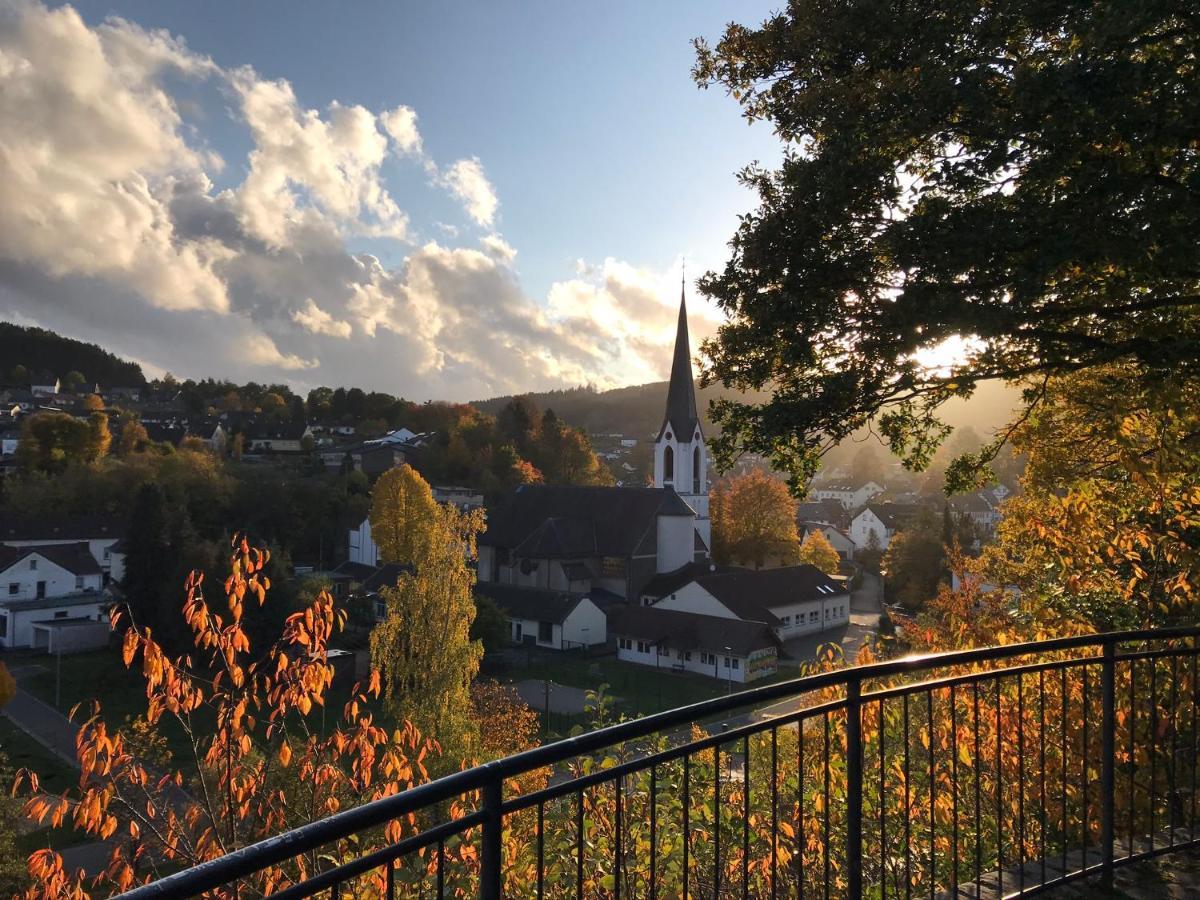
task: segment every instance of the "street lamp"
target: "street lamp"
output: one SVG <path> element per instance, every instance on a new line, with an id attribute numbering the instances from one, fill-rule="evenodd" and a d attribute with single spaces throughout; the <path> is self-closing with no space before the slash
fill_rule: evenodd
<path id="1" fill-rule="evenodd" d="M 725 659 L 728 672 L 728 685 L 727 694 L 732 694 L 732 667 L 731 660 L 732 648 L 729 646 L 725 646 L 724 649 L 726 655 Z"/>

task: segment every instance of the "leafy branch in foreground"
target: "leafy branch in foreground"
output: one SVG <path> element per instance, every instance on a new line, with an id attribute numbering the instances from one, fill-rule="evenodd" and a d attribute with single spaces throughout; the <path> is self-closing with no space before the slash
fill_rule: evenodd
<path id="1" fill-rule="evenodd" d="M 795 0 L 755 29 L 732 23 L 714 46 L 698 40 L 694 77 L 701 86 L 722 86 L 741 104 L 746 119 L 769 122 L 786 146 L 780 168 L 747 167 L 740 180 L 758 194 L 759 208 L 741 219 L 724 272 L 706 274 L 699 285 L 730 318 L 705 346 L 704 381 L 742 390 L 771 390 L 765 403 L 718 402 L 711 411 L 722 432 L 712 448 L 724 468 L 743 450 L 767 454 L 800 490 L 826 448 L 872 422 L 908 466 L 922 468 L 947 432 L 935 411 L 948 398 L 969 396 L 980 381 L 996 379 L 1025 383 L 1120 362 L 1132 379 L 1200 377 L 1200 276 L 1193 237 L 1200 228 L 1200 165 L 1193 124 L 1200 116 L 1200 83 L 1194 68 L 1200 37 L 1193 4 L 1182 0 L 1064 4 L 1050 0 L 919 4 Z M 932 367 L 919 361 L 961 339 L 961 359 Z"/>

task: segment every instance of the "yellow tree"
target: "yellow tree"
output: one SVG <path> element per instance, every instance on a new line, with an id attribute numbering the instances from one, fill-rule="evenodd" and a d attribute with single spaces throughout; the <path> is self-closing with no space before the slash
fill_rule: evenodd
<path id="1" fill-rule="evenodd" d="M 718 563 L 760 567 L 770 564 L 791 564 L 797 561 L 799 538 L 796 523 L 796 504 L 784 483 L 759 470 L 753 471 L 716 486 L 711 499 L 710 514 L 712 520 L 714 557 Z"/>
<path id="2" fill-rule="evenodd" d="M 798 554 L 798 562 L 813 565 L 826 574 L 831 575 L 838 573 L 840 565 L 840 557 L 824 533 L 817 528 L 809 532 L 800 547 Z"/>
<path id="3" fill-rule="evenodd" d="M 413 467 L 405 465 L 386 472 L 375 485 L 370 516 L 373 537 L 385 561 L 405 566 L 395 585 L 380 590 L 387 611 L 384 620 L 373 630 L 370 641 L 372 661 L 383 677 L 385 708 L 398 719 L 409 719 L 418 729 L 439 741 L 449 757 L 469 756 L 477 747 L 478 731 L 473 717 L 470 690 L 482 656 L 482 645 L 468 634 L 476 613 L 473 594 L 475 575 L 471 563 L 476 553 L 476 537 L 484 526 L 480 511 L 465 512 L 436 502 L 429 487 Z"/>

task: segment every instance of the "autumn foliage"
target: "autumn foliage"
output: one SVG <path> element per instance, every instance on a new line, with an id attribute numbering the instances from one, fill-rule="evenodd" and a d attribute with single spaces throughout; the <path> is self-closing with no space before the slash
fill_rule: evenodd
<path id="1" fill-rule="evenodd" d="M 209 605 L 200 575 L 189 578 L 183 615 L 194 637 L 194 652 L 172 658 L 162 651 L 152 633 L 125 615 L 115 625 L 124 630 L 124 662 L 139 668 L 145 681 L 147 725 L 180 729 L 190 750 L 186 769 L 162 770 L 136 755 L 129 736 L 106 725 L 97 702 L 85 715 L 76 746 L 81 775 L 77 789 L 57 797 L 41 793 L 35 772 L 20 772 L 17 785 L 30 793 L 24 812 L 32 819 L 59 827 L 67 823 L 96 839 L 115 839 L 106 869 L 92 880 L 66 869 L 58 852 L 40 849 L 28 859 L 32 882 L 27 898 L 106 896 L 151 880 L 170 870 L 194 865 L 346 808 L 399 792 L 427 780 L 426 762 L 439 748 L 407 723 L 393 729 L 383 728 L 367 706 L 379 693 L 379 675 L 350 691 L 336 725 L 325 731 L 318 712 L 332 701 L 333 668 L 326 658 L 327 644 L 344 619 L 327 592 L 288 618 L 278 641 L 256 655 L 242 626 L 246 605 L 263 603 L 270 585 L 263 572 L 268 555 L 237 538 L 234 543 L 223 609 Z M 391 821 L 379 833 L 269 867 L 241 885 L 243 891 L 268 894 L 335 864 L 343 855 L 364 852 L 371 840 L 392 843 L 418 828 L 415 816 Z M 418 859 L 411 877 L 422 878 L 424 863 Z M 445 811 L 453 817 L 462 811 L 453 804 Z"/>

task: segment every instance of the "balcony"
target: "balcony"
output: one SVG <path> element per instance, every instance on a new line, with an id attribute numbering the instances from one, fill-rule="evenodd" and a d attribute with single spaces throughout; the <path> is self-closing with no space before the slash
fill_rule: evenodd
<path id="1" fill-rule="evenodd" d="M 129 898 L 254 895 L 264 890 L 258 874 L 270 866 L 287 873 L 273 896 L 661 897 L 1001 897 L 1040 893 L 1092 877 L 1110 884 L 1117 869 L 1197 845 L 1198 627 L 1083 636 L 911 658 L 821 673 L 610 726 L 464 771 L 286 833 L 127 893 Z M 358 856 L 355 836 L 375 834 L 395 819 L 405 822 L 402 840 Z"/>

